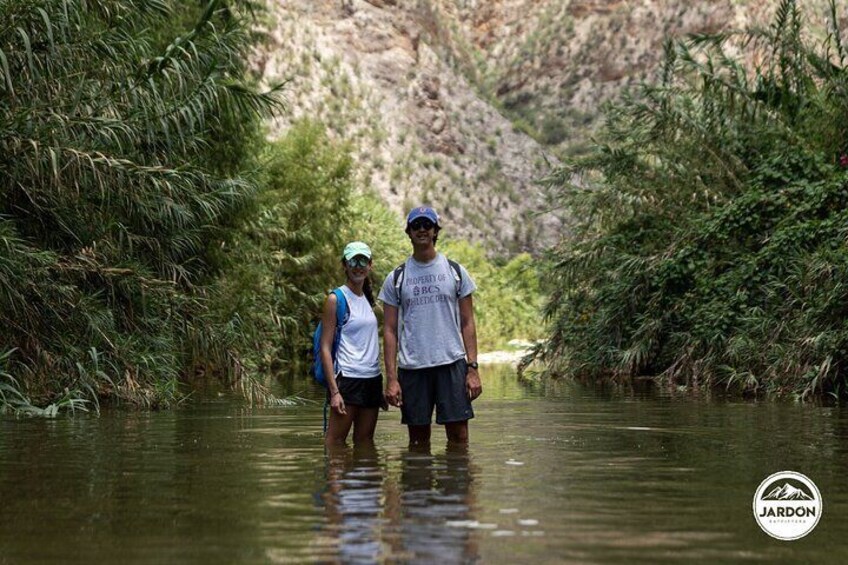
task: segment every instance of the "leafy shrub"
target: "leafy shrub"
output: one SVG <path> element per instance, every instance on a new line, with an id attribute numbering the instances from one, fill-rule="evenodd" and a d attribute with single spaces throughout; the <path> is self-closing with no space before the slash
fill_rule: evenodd
<path id="1" fill-rule="evenodd" d="M 545 309 L 552 327 L 549 339 L 536 353 L 550 371 L 588 379 L 623 379 L 652 374 L 670 383 L 696 386 L 722 384 L 744 391 L 773 391 L 804 396 L 817 391 L 844 395 L 848 338 L 844 309 L 848 295 L 848 252 L 845 247 L 848 194 L 848 75 L 846 51 L 835 26 L 820 50 L 803 40 L 803 20 L 795 1 L 782 1 L 771 26 L 732 34 L 697 36 L 667 44 L 665 65 L 658 80 L 609 110 L 601 142 L 591 154 L 562 168 L 547 181 L 576 218 L 575 233 L 552 250 L 548 277 L 554 289 Z M 728 43 L 746 48 L 737 60 Z M 751 70 L 743 61 L 763 61 Z M 831 22 L 839 21 L 832 3 Z"/>
<path id="2" fill-rule="evenodd" d="M 491 351 L 505 347 L 508 341 L 515 339 L 535 340 L 543 337 L 544 327 L 539 322 L 539 313 L 542 303 L 542 296 L 533 258 L 527 254 L 520 254 L 501 265 L 487 258 L 481 246 L 458 240 L 439 241 L 439 250 L 466 268 L 478 287 L 474 295 L 475 317 L 478 333 L 478 347 L 480 351 Z"/>
<path id="3" fill-rule="evenodd" d="M 283 139 L 267 145 L 263 156 L 259 182 L 260 189 L 253 214 L 243 225 L 227 252 L 229 266 L 216 285 L 212 301 L 217 323 L 238 324 L 245 338 L 238 346 L 250 371 L 300 367 L 309 348 L 308 327 L 319 314 L 325 293 L 344 281 L 340 261 L 349 223 L 352 192 L 352 163 L 349 151 L 330 142 L 322 124 L 303 121 L 294 125 Z"/>

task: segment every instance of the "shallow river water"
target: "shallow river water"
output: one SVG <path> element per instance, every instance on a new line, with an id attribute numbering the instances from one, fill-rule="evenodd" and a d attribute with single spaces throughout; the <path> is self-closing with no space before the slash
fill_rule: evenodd
<path id="1" fill-rule="evenodd" d="M 848 562 L 848 411 L 844 408 L 769 402 L 726 401 L 660 393 L 603 392 L 559 382 L 533 387 L 519 384 L 508 367 L 484 367 L 484 396 L 476 402 L 469 448 L 448 448 L 438 427 L 430 450 L 409 450 L 397 410 L 381 413 L 375 448 L 326 452 L 321 443 L 321 404 L 253 409 L 233 398 L 219 397 L 162 413 L 111 411 L 95 416 L 0 420 L 0 563 L 262 563 L 347 562 L 469 563 Z M 824 506 L 818 526 L 798 541 L 779 541 L 766 535 L 753 520 L 752 501 L 756 488 L 770 474 L 787 469 L 804 473 L 818 485 Z M 301 383 L 305 396 L 318 399 L 319 391 Z"/>

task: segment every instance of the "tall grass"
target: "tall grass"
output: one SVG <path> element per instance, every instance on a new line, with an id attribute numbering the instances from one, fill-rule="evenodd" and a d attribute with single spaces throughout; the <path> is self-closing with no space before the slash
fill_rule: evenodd
<path id="1" fill-rule="evenodd" d="M 8 352 L 5 362 L 9 399 L 32 398 L 34 403 L 56 404 L 69 393 L 72 402 L 110 397 L 152 406 L 171 403 L 181 396 L 177 380 L 190 367 L 192 346 L 226 356 L 226 328 L 209 326 L 204 321 L 206 285 L 219 268 L 217 252 L 254 191 L 252 182 L 238 174 L 249 162 L 248 142 L 256 136 L 258 118 L 278 105 L 273 93 L 259 94 L 245 83 L 244 57 L 255 39 L 247 31 L 252 3 L 213 0 L 205 4 L 164 1 L 0 0 L 0 325 L 0 351 Z"/>

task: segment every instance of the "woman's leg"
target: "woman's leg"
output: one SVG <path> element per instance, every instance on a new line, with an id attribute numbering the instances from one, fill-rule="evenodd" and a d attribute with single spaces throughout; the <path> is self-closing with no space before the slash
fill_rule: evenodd
<path id="1" fill-rule="evenodd" d="M 408 425 L 409 446 L 430 446 L 431 430 L 431 424 L 426 424 L 424 425 Z"/>
<path id="2" fill-rule="evenodd" d="M 378 408 L 370 408 L 358 406 L 348 407 L 349 412 L 353 407 L 354 431 L 354 443 L 372 442 L 374 436 L 376 425 L 378 418 Z"/>
<path id="3" fill-rule="evenodd" d="M 329 414 L 329 420 L 325 438 L 325 444 L 330 445 L 337 445 L 345 443 L 353 423 L 356 411 L 355 407 L 350 406 L 346 406 L 346 410 L 347 414 L 341 415 L 331 408 L 328 408 Z"/>

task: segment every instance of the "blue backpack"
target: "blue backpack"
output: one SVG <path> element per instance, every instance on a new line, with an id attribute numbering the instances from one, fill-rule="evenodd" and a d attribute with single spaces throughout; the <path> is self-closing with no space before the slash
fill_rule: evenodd
<path id="1" fill-rule="evenodd" d="M 349 320 L 349 312 L 347 302 L 343 292 L 340 287 L 333 290 L 337 298 L 336 313 L 336 324 L 331 352 L 331 356 L 335 370 L 336 359 L 341 333 L 342 326 Z M 320 353 L 320 344 L 323 326 L 320 320 L 313 334 L 313 364 L 310 372 L 313 376 L 316 382 L 326 388 L 328 386 Z"/>

